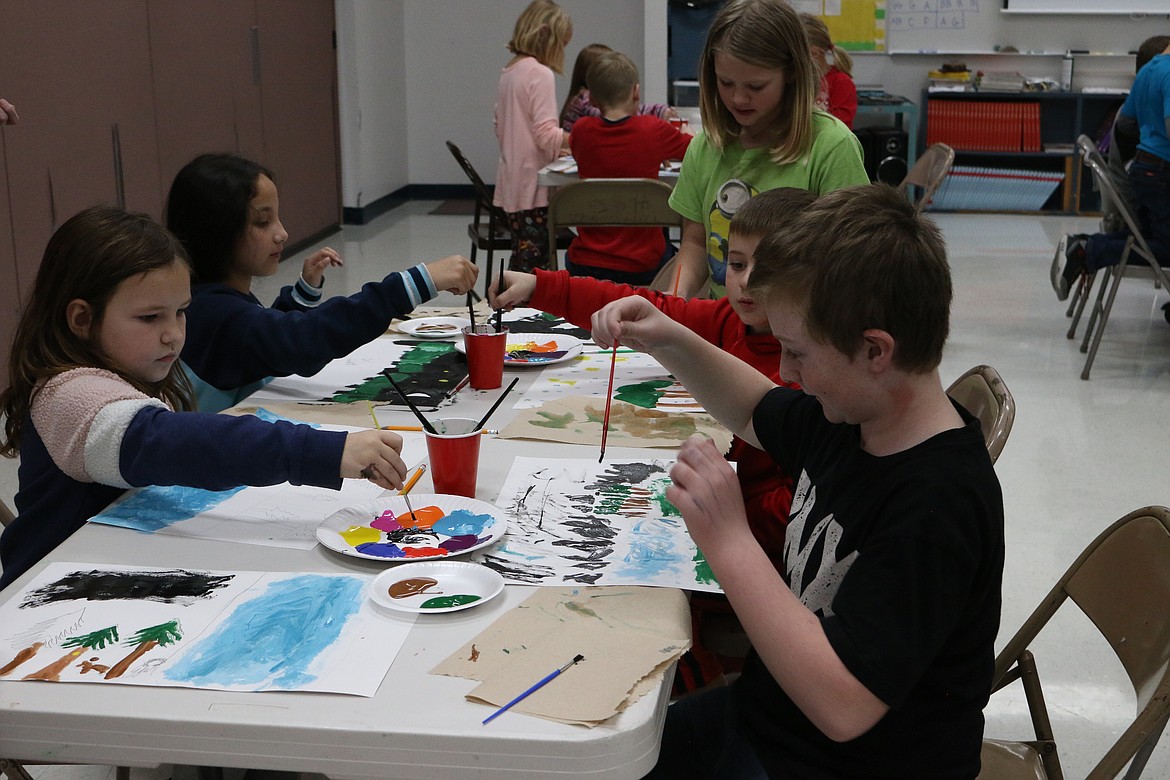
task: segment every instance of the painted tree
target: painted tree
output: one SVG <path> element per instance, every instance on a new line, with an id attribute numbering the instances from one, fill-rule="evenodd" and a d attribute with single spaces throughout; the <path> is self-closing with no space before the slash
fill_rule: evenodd
<path id="1" fill-rule="evenodd" d="M 23 680 L 36 680 L 59 681 L 61 673 L 75 660 L 85 652 L 103 648 L 107 645 L 118 641 L 118 632 L 116 626 L 110 626 L 99 630 L 81 635 L 66 638 L 62 643 L 62 648 L 74 648 L 57 660 L 38 671 L 25 676 Z"/>
<path id="2" fill-rule="evenodd" d="M 116 664 L 104 675 L 104 679 L 112 679 L 122 676 L 133 663 L 150 650 L 159 645 L 166 646 L 182 638 L 178 620 L 172 620 L 164 623 L 142 629 L 123 644 L 135 646 L 134 650 Z"/>

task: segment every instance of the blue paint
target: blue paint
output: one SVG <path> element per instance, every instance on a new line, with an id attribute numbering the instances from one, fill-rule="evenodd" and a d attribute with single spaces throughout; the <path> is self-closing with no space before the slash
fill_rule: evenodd
<path id="1" fill-rule="evenodd" d="M 283 416 L 261 407 L 256 409 L 254 416 L 262 420 L 269 422 L 283 421 L 295 424 L 307 425 L 313 428 L 320 428 L 318 424 L 290 418 Z"/>
<path id="2" fill-rule="evenodd" d="M 645 518 L 636 522 L 629 535 L 629 550 L 619 561 L 613 563 L 613 574 L 634 581 L 653 582 L 662 581 L 663 577 L 671 573 L 677 576 L 687 575 L 691 568 L 692 552 L 688 549 L 680 549 L 677 545 L 678 537 L 668 531 L 666 525 L 656 518 Z"/>
<path id="3" fill-rule="evenodd" d="M 190 519 L 198 514 L 212 509 L 245 488 L 242 486 L 223 491 L 213 491 L 181 486 L 152 486 L 143 489 L 129 497 L 124 501 L 91 518 L 91 522 L 95 522 L 135 529 L 143 532 L 152 533 L 184 520 Z"/>
<path id="4" fill-rule="evenodd" d="M 404 551 L 397 545 L 393 543 L 383 542 L 361 543 L 354 548 L 359 552 L 368 555 L 392 559 L 396 559 L 405 557 Z"/>
<path id="5" fill-rule="evenodd" d="M 283 689 L 296 689 L 314 681 L 319 674 L 310 670 L 320 654 L 336 642 L 348 621 L 360 611 L 366 579 L 358 576 L 332 576 L 306 575 L 270 583 L 262 594 L 239 605 L 212 634 L 196 643 L 165 675 L 167 679 L 204 686 L 267 686 Z"/>
<path id="6" fill-rule="evenodd" d="M 479 536 L 485 528 L 494 522 L 494 518 L 489 514 L 475 514 L 465 509 L 457 509 L 444 516 L 432 526 L 435 531 L 445 536 L 465 536 L 470 535 Z"/>

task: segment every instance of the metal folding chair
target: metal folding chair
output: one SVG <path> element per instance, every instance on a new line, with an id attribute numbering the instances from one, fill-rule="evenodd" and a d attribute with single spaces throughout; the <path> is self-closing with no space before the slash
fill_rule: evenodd
<path id="1" fill-rule="evenodd" d="M 1016 407 L 1013 396 L 996 370 L 988 365 L 979 365 L 970 369 L 953 382 L 946 392 L 953 399 L 979 420 L 992 462 L 996 461 L 1004 446 L 1013 426 Z"/>
<path id="2" fill-rule="evenodd" d="M 943 143 L 935 143 L 926 149 L 900 183 L 898 189 L 904 192 L 919 213 L 928 206 L 933 196 L 951 169 L 955 154 L 951 147 Z"/>
<path id="3" fill-rule="evenodd" d="M 1090 169 L 1095 184 L 1102 196 L 1115 204 L 1130 233 L 1118 264 L 1101 269 L 1102 281 L 1090 308 L 1090 316 L 1080 350 L 1088 355 L 1080 377 L 1087 381 L 1121 281 L 1126 276 L 1153 280 L 1157 286 L 1170 290 L 1170 283 L 1165 270 L 1159 264 L 1143 235 L 1136 219 L 1117 192 L 1108 174 L 1105 163 L 1092 140 L 1083 134 L 1076 139 L 1085 165 Z M 1079 282 L 1074 301 L 1069 303 L 1073 319 L 1066 337 L 1073 339 L 1084 308 L 1089 301 L 1095 274 Z M 1130 260 L 1134 253 L 1145 262 L 1131 265 Z"/>
<path id="4" fill-rule="evenodd" d="M 1029 647 L 1062 605 L 1070 601 L 1086 615 L 1115 653 L 1130 680 L 1136 700 L 1136 716 L 1087 775 L 1085 780 L 1104 780 L 1118 777 L 1127 764 L 1126 780 L 1136 780 L 1142 772 L 1170 718 L 1170 610 L 1165 609 L 1170 600 L 1170 508 L 1152 505 L 1131 512 L 1111 525 L 1086 547 L 996 658 L 992 695 L 1016 680 L 1021 680 L 1034 730 L 1034 739 L 1008 740 L 984 739 L 980 780 L 1063 780 L 1064 776 L 1035 661 Z"/>

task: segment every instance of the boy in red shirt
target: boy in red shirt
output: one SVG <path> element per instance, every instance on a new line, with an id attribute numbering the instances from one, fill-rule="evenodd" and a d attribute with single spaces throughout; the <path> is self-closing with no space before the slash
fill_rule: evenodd
<path id="1" fill-rule="evenodd" d="M 788 231 L 817 196 L 806 189 L 782 188 L 758 193 L 739 209 L 730 222 L 727 273 L 727 296 L 718 300 L 681 298 L 660 292 L 583 277 L 573 277 L 566 271 L 551 272 L 536 270 L 535 275 L 506 271 L 502 294 L 496 280 L 488 294 L 493 307 L 530 306 L 563 318 L 580 327 L 590 327 L 592 314 L 610 302 L 634 294 L 648 299 L 660 310 L 711 343 L 752 366 L 777 384 L 794 387 L 780 379 L 781 346 L 771 333 L 765 312 L 746 291 L 757 243 L 772 233 Z M 781 566 L 785 533 L 792 496 L 792 480 L 769 455 L 735 437 L 726 458 L 735 462 L 752 532 L 777 567 Z M 718 679 L 723 672 L 735 671 L 736 664 L 716 658 L 703 644 L 703 613 L 725 612 L 706 595 L 696 593 L 691 600 L 695 619 L 695 646 L 679 665 L 684 690 L 691 690 Z"/>
<path id="2" fill-rule="evenodd" d="M 651 114 L 639 115 L 641 99 L 637 68 L 627 55 L 610 51 L 598 58 L 587 70 L 587 85 L 593 102 L 602 113 L 599 117 L 582 117 L 574 124 L 570 139 L 570 147 L 581 178 L 657 178 L 662 162 L 682 158 L 692 137 L 681 132 L 665 120 Z M 587 276 L 635 285 L 649 285 L 659 269 L 674 253 L 660 228 L 581 227 L 567 252 L 565 266 L 572 276 Z"/>

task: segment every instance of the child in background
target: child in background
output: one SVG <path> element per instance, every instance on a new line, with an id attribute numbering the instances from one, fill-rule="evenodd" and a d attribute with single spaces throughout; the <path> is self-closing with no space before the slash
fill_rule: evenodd
<path id="1" fill-rule="evenodd" d="M 330 432 L 285 422 L 270 423 L 253 417 L 180 413 L 193 407 L 190 389 L 177 362 L 183 344 L 191 274 L 181 243 L 147 216 L 99 205 L 67 220 L 49 240 L 32 293 L 17 329 L 10 361 L 10 384 L 0 395 L 5 424 L 0 455 L 20 458 L 16 518 L 0 536 L 0 589 L 14 580 L 129 488 L 148 485 L 183 485 L 213 490 L 287 482 L 339 489 L 342 478 L 368 478 L 385 488 L 400 487 L 407 468 L 400 459 L 401 437 L 386 431 Z"/>
<path id="2" fill-rule="evenodd" d="M 636 114 L 641 97 L 637 66 L 625 54 L 610 52 L 600 56 L 588 70 L 588 85 L 593 99 L 602 112 L 600 117 L 586 116 L 578 120 L 570 137 L 570 145 L 581 178 L 657 178 L 662 162 L 683 157 L 692 138 L 656 116 Z M 663 229 L 654 227 L 580 227 L 566 254 L 566 267 L 573 276 L 587 276 L 635 285 L 646 285 L 653 281 L 659 269 L 674 253 L 674 247 L 668 244 Z"/>
<path id="3" fill-rule="evenodd" d="M 717 300 L 681 298 L 642 288 L 634 288 L 584 277 L 571 277 L 567 271 L 505 274 L 505 290 L 501 293 L 494 284 L 489 292 L 492 305 L 507 308 L 519 305 L 530 306 L 563 317 L 577 326 L 588 327 L 593 314 L 607 304 L 629 295 L 643 296 L 669 317 L 716 346 L 750 365 L 774 383 L 796 387 L 780 379 L 781 350 L 779 342 L 772 336 L 763 307 L 746 291 L 756 261 L 755 248 L 762 238 L 774 233 L 787 233 L 816 196 L 804 189 L 781 188 L 758 194 L 737 211 L 730 224 L 727 281 L 728 295 Z M 726 459 L 737 463 L 736 474 L 743 493 L 751 530 L 758 543 L 779 569 L 782 562 L 784 538 L 792 496 L 792 478 L 767 454 L 735 437 Z M 691 692 L 719 680 L 724 674 L 739 671 L 737 659 L 718 657 L 703 641 L 710 615 L 726 613 L 726 600 L 711 594 L 694 593 L 691 599 L 694 645 L 679 663 L 675 687 L 676 693 Z"/>
<path id="4" fill-rule="evenodd" d="M 946 396 L 937 371 L 948 332 L 952 285 L 941 234 L 897 190 L 870 184 L 821 196 L 787 234 L 774 233 L 759 243 L 749 289 L 784 349 L 780 376 L 800 383 L 803 390 L 775 387 L 767 378 L 695 335 L 635 295 L 612 303 L 594 316 L 593 338 L 603 347 L 616 342 L 652 353 L 719 420 L 749 443 L 766 449 L 797 480 L 781 573 L 752 536 L 735 474 L 709 441 L 693 437 L 681 448 L 667 492 L 751 639 L 751 653 L 736 683 L 679 700 L 668 709 L 658 764 L 646 778 L 974 778 L 979 774 L 984 707 L 989 698 L 1000 609 L 1004 550 L 1002 494 L 977 420 Z"/>
<path id="5" fill-rule="evenodd" d="M 868 183 L 859 140 L 842 122 L 814 107 L 818 79 L 800 19 L 784 0 L 730 0 L 717 14 L 709 30 L 699 66 L 700 102 L 703 130 L 690 145 L 669 204 L 685 218 L 678 258 L 680 269 L 678 293 L 686 298 L 695 295 L 710 278 L 713 297 L 722 296 L 726 268 L 727 226 L 736 209 L 759 192 L 779 187 L 796 187 L 820 194 L 850 185 Z"/>
<path id="6" fill-rule="evenodd" d="M 548 188 L 538 183 L 538 171 L 568 150 L 568 133 L 560 128 L 556 105 L 554 73 L 563 73 L 564 51 L 572 36 L 572 23 L 567 13 L 552 0 L 534 0 L 519 16 L 507 48 L 514 55 L 501 72 L 494 114 L 494 125 L 501 152 L 497 167 L 493 203 L 507 213 L 512 241 L 512 251 L 509 267 L 513 270 L 526 271 L 547 266 L 550 258 L 547 222 Z"/>
<path id="7" fill-rule="evenodd" d="M 570 133 L 576 121 L 584 116 L 600 116 L 601 112 L 591 97 L 587 84 L 587 71 L 599 56 L 614 51 L 606 44 L 594 43 L 586 46 L 578 53 L 571 76 L 568 94 L 561 110 L 560 119 L 562 129 Z M 645 104 L 638 107 L 637 114 L 650 114 L 666 120 L 679 118 L 677 112 L 667 104 Z"/>
<path id="8" fill-rule="evenodd" d="M 309 375 L 383 334 L 391 321 L 445 290 L 462 295 L 474 285 L 479 269 L 461 256 L 452 256 L 368 283 L 354 296 L 322 299 L 323 269 L 342 263 L 336 252 L 325 248 L 305 261 L 301 280 L 282 289 L 271 308 L 265 308 L 251 292 L 253 278 L 275 275 L 287 235 L 280 221 L 278 193 L 271 172 L 256 163 L 233 155 L 211 154 L 198 156 L 177 174 L 167 199 L 167 226 L 183 244 L 193 266 L 195 282 L 188 318 L 188 336 L 181 360 L 195 391 L 200 411 L 217 412 L 234 405 L 276 376 Z"/>
<path id="9" fill-rule="evenodd" d="M 852 78 L 852 59 L 847 52 L 833 44 L 828 27 L 821 18 L 802 12 L 801 19 L 808 37 L 813 60 L 817 64 L 821 77 L 816 106 L 838 118 L 848 127 L 852 128 L 858 105 L 857 90 Z"/>

